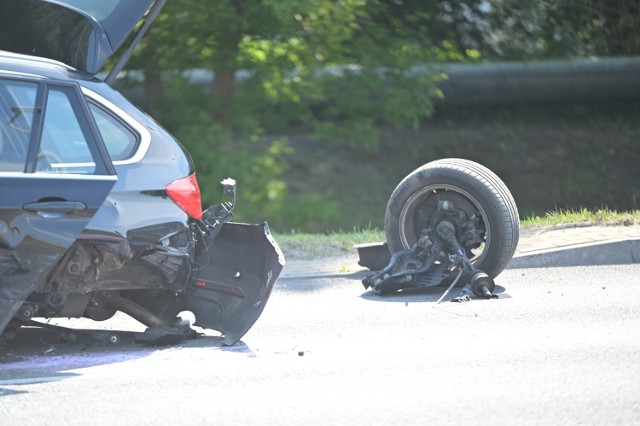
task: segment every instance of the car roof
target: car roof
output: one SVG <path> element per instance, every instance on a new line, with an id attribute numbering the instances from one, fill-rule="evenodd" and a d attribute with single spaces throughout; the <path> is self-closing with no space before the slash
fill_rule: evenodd
<path id="1" fill-rule="evenodd" d="M 130 103 L 123 95 L 101 80 L 86 72 L 80 71 L 58 61 L 34 56 L 13 53 L 0 50 L 0 77 L 12 77 L 36 79 L 51 79 L 59 81 L 74 81 L 84 88 L 98 95 L 107 101 L 116 105 L 141 122 L 147 122 L 147 116 Z"/>
<path id="2" fill-rule="evenodd" d="M 26 55 L 0 50 L 0 74 L 11 75 L 18 74 L 24 76 L 29 76 L 37 78 L 52 78 L 60 80 L 79 80 L 92 78 L 90 74 L 79 71 L 61 62 L 41 57 Z"/>

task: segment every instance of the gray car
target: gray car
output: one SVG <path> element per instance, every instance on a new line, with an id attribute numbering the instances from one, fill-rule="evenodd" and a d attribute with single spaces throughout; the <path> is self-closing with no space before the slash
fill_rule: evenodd
<path id="1" fill-rule="evenodd" d="M 106 320 L 121 310 L 150 327 L 140 339 L 148 343 L 172 342 L 192 335 L 192 330 L 175 316 L 182 311 L 192 311 L 196 325 L 221 331 L 225 344 L 233 344 L 245 334 L 261 314 L 285 261 L 266 224 L 239 224 L 230 222 L 235 201 L 235 181 L 228 179 L 221 183 L 226 200 L 203 211 L 193 163 L 185 148 L 152 119 L 109 86 L 165 1 L 161 0 L 61 0 L 1 0 L 0 5 L 0 233 L 0 332 L 7 338 L 13 336 L 21 326 L 38 317 L 86 317 L 98 321 Z M 136 27 L 140 29 L 104 81 L 95 76 Z"/>

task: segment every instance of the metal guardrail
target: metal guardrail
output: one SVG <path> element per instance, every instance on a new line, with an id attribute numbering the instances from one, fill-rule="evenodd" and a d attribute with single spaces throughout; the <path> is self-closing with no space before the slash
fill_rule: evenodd
<path id="1" fill-rule="evenodd" d="M 619 58 L 590 58 L 559 61 L 515 62 L 503 62 L 480 64 L 444 64 L 441 69 L 449 77 L 439 85 L 444 94 L 444 99 L 435 102 L 448 106 L 457 106 L 503 104 L 596 101 L 623 100 L 640 99 L 640 57 L 624 57 Z"/>
<path id="2" fill-rule="evenodd" d="M 517 104 L 625 100 L 640 99 L 640 57 L 596 58 L 565 60 L 552 60 L 529 62 L 446 63 L 415 66 L 408 72 L 426 75 L 440 73 L 446 74 L 448 78 L 437 85 L 444 92 L 444 98 L 433 100 L 436 105 L 445 107 L 494 105 L 499 104 Z M 143 99 L 143 73 L 139 71 L 126 71 L 120 76 L 127 78 L 128 83 L 119 89 L 135 99 Z M 205 69 L 192 69 L 185 72 L 185 76 L 192 84 L 200 86 L 206 91 L 212 91 L 213 72 Z M 242 81 L 250 76 L 249 72 L 240 69 L 237 74 L 237 80 Z M 332 68 L 326 71 L 339 76 L 341 68 Z M 352 70 L 358 67 L 344 67 Z"/>

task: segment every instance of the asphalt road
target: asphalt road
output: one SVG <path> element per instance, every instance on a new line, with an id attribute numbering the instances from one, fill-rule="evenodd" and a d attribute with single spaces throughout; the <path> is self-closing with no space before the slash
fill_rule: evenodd
<path id="1" fill-rule="evenodd" d="M 433 289 L 425 293 L 383 297 L 365 291 L 359 282 L 362 272 L 351 276 L 280 280 L 260 320 L 236 347 L 222 347 L 215 334 L 171 347 L 147 348 L 128 343 L 126 334 L 119 345 L 107 347 L 78 341 L 51 346 L 39 331 L 27 330 L 31 343 L 20 341 L 2 351 L 0 369 L 0 425 L 14 425 L 279 424 L 347 424 L 351 425 L 428 424 L 561 424 L 565 425 L 640 424 L 640 331 L 639 265 L 506 270 L 496 281 L 503 289 L 499 300 L 476 300 L 462 304 L 446 302 L 435 305 L 443 289 Z M 110 327 L 128 327 L 132 323 L 121 318 L 110 322 Z"/>

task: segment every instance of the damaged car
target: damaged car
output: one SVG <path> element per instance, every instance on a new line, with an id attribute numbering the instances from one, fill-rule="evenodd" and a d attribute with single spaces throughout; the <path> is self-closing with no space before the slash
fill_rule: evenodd
<path id="1" fill-rule="evenodd" d="M 242 224 L 230 222 L 235 204 L 236 184 L 232 178 L 222 181 L 223 201 L 203 211 L 194 166 L 189 153 L 164 129 L 110 86 L 166 0 L 5 0 L 0 3 L 0 223 L 0 332 L 6 339 L 35 318 L 73 317 L 104 321 L 123 311 L 148 327 L 139 340 L 149 344 L 178 341 L 194 333 L 176 314 L 186 310 L 194 313 L 195 325 L 221 332 L 224 344 L 233 345 L 249 330 L 262 313 L 285 260 L 266 224 Z M 124 52 L 103 81 L 95 76 L 122 45 Z"/>

